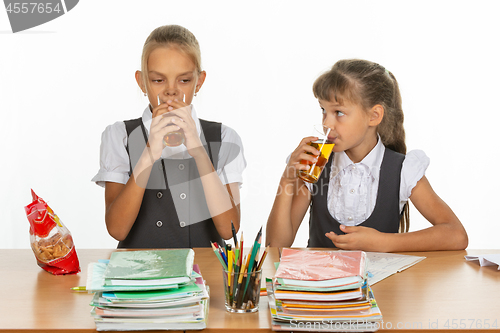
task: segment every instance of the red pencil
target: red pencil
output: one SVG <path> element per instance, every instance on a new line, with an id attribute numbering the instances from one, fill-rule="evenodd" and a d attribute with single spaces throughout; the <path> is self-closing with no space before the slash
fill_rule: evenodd
<path id="1" fill-rule="evenodd" d="M 243 253 L 243 245 L 244 243 L 243 232 L 242 230 L 240 241 L 240 260 L 239 264 L 241 269 L 241 267 L 243 262 L 242 263 Z"/>

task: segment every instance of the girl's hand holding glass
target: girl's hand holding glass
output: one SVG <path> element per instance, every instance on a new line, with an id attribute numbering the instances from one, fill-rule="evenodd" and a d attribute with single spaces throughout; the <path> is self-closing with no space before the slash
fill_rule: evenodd
<path id="1" fill-rule="evenodd" d="M 175 147 L 179 146 L 184 143 L 185 139 L 183 130 L 176 126 L 167 126 L 171 131 L 166 134 L 163 139 L 164 146 Z M 167 103 L 167 113 L 164 113 L 163 116 L 165 118 L 173 117 L 175 115 L 170 113 L 174 108 L 174 107 Z M 159 94 L 157 97 L 158 106 L 167 102 L 161 102 L 160 95 Z M 174 124 L 173 118 L 170 118 L 171 124 Z M 182 94 L 182 99 L 184 97 Z"/>
<path id="2" fill-rule="evenodd" d="M 299 145 L 292 153 L 285 171 L 283 178 L 290 180 L 295 180 L 299 177 L 297 175 L 300 170 L 306 171 L 310 169 L 310 166 L 307 164 L 301 163 L 301 161 L 308 161 L 312 164 L 316 163 L 318 159 L 320 153 L 317 149 L 310 145 L 311 142 L 318 140 L 318 137 L 310 136 L 302 139 Z"/>
<path id="3" fill-rule="evenodd" d="M 169 112 L 168 105 L 163 103 L 153 107 L 152 114 L 152 121 L 151 123 L 148 144 L 151 154 L 151 158 L 155 161 L 159 159 L 165 146 L 164 142 L 164 138 L 166 135 L 174 130 L 179 130 L 178 126 L 174 125 L 169 117 L 164 117 L 163 115 Z"/>
<path id="4" fill-rule="evenodd" d="M 329 136 L 331 129 L 326 126 L 322 125 L 315 125 L 313 135 L 317 136 L 316 140 L 307 144 L 317 149 L 319 155 L 313 163 L 310 163 L 310 161 L 305 159 L 300 162 L 303 164 L 308 165 L 309 169 L 305 170 L 298 170 L 298 176 L 303 180 L 310 183 L 316 183 L 318 180 L 325 166 L 328 161 L 330 155 L 335 144 L 334 141 L 329 138 Z"/>
<path id="5" fill-rule="evenodd" d="M 164 114 L 163 117 L 167 117 L 170 122 L 168 127 L 170 131 L 165 137 L 164 141 L 172 138 L 170 137 L 176 133 L 182 133 L 182 143 L 187 147 L 188 151 L 193 157 L 197 151 L 195 148 L 202 147 L 202 144 L 196 126 L 196 124 L 191 115 L 191 106 L 186 104 L 184 101 L 184 96 L 181 91 L 177 96 L 168 99 L 164 102 L 167 106 L 168 113 Z M 172 146 L 171 144 L 164 143 L 168 146 Z"/>

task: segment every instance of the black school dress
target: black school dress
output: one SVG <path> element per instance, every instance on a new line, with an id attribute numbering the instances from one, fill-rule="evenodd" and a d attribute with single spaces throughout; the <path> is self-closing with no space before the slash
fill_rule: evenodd
<path id="1" fill-rule="evenodd" d="M 383 160 L 381 165 L 379 183 L 376 202 L 373 212 L 368 219 L 358 225 L 373 228 L 381 232 L 390 233 L 397 233 L 399 230 L 399 222 L 402 214 L 399 210 L 399 199 L 401 171 L 405 155 L 385 148 Z M 335 247 L 331 240 L 324 235 L 332 231 L 337 234 L 345 234 L 340 229 L 340 223 L 329 213 L 327 205 L 327 198 L 331 167 L 333 156 L 332 154 L 327 164 L 317 183 L 312 185 L 309 227 L 309 234 L 308 247 Z"/>
<path id="2" fill-rule="evenodd" d="M 161 158 L 154 163 L 138 216 L 127 237 L 118 243 L 118 248 L 178 248 L 211 247 L 210 241 L 222 244 L 222 239 L 218 233 L 210 216 L 197 166 L 194 158 L 184 159 L 165 159 Z M 147 142 L 147 133 L 141 118 L 125 121 L 127 136 L 127 150 L 130 162 L 130 175 Z M 200 119 L 202 132 L 201 139 L 216 171 L 221 142 L 221 123 L 212 122 Z"/>

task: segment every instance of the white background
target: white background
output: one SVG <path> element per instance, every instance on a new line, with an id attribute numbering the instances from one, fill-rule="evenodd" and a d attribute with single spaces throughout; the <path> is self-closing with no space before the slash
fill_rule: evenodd
<path id="1" fill-rule="evenodd" d="M 469 248 L 499 248 L 499 242 L 497 149 L 499 116 L 498 96 L 500 75 L 498 38 L 500 30 L 499 1 L 255 1 L 137 1 L 133 2 L 84 0 L 64 16 L 24 32 L 12 34 L 5 9 L 0 8 L 0 162 L 0 248 L 29 248 L 29 226 L 23 207 L 31 202 L 30 188 L 46 200 L 73 234 L 77 248 L 115 248 L 117 243 L 107 234 L 104 221 L 104 190 L 90 181 L 99 168 L 100 134 L 109 123 L 140 116 L 147 102 L 136 85 L 133 73 L 139 68 L 142 45 L 152 29 L 165 24 L 180 24 L 191 30 L 199 40 L 202 51 L 202 66 L 207 72 L 207 80 L 194 102 L 201 117 L 223 122 L 236 130 L 242 138 L 248 164 L 242 189 L 242 229 L 247 240 L 253 238 L 261 226 L 265 227 L 286 157 L 322 116 L 310 88 L 316 77 L 342 58 L 362 58 L 378 62 L 394 73 L 399 82 L 402 95 L 408 149 L 423 149 L 432 160 L 427 175 L 436 192 L 449 204 L 464 224 L 469 236 Z M 411 207 L 411 231 L 431 225 Z M 306 219 L 293 246 L 306 246 L 308 231 Z"/>

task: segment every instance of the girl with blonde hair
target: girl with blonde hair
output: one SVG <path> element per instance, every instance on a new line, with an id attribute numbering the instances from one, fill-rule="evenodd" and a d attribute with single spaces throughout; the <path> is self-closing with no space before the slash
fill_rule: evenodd
<path id="1" fill-rule="evenodd" d="M 105 187 L 105 220 L 109 234 L 119 242 L 118 247 L 131 248 L 155 248 L 210 247 L 210 242 L 222 243 L 222 239 L 229 239 L 232 235 L 232 225 L 238 231 L 240 222 L 239 188 L 242 182 L 242 173 L 246 165 L 243 153 L 241 139 L 234 130 L 220 123 L 199 119 L 192 102 L 204 83 L 207 73 L 201 69 L 201 53 L 197 39 L 188 29 L 177 25 L 168 25 L 154 29 L 144 44 L 140 71 L 135 74 L 137 83 L 149 102 L 140 118 L 115 123 L 107 127 L 102 135 L 100 158 L 101 168 L 93 179 L 97 184 Z M 175 137 L 181 141 L 175 143 L 169 140 Z"/>

